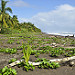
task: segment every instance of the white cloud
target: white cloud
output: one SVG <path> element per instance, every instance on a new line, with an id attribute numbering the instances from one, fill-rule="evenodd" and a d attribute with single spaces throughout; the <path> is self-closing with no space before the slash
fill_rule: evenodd
<path id="1" fill-rule="evenodd" d="M 62 5 L 58 6 L 57 5 L 56 9 L 48 12 L 42 12 L 37 14 L 29 19 L 25 19 L 23 18 L 19 19 L 22 21 L 20 22 L 26 21 L 27 22 L 31 22 L 35 24 L 35 26 L 36 26 L 42 30 L 44 32 L 49 32 L 47 33 L 54 32 L 74 32 L 75 30 L 75 7 L 72 6 L 67 4 Z"/>
<path id="2" fill-rule="evenodd" d="M 14 1 L 10 1 L 8 4 L 9 6 L 20 7 L 30 7 L 30 5 L 22 0 L 12 0 Z"/>
<path id="3" fill-rule="evenodd" d="M 67 4 L 63 5 L 59 6 L 61 7 L 57 6 L 57 9 L 66 11 L 69 10 L 74 10 L 75 8 Z"/>

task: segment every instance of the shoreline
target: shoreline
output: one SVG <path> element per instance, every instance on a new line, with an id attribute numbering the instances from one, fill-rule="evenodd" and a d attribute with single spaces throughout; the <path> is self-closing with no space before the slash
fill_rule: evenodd
<path id="1" fill-rule="evenodd" d="M 46 33 L 48 34 L 56 36 L 68 37 L 70 37 L 75 38 L 75 34 L 70 33 L 72 34 L 66 33 Z"/>

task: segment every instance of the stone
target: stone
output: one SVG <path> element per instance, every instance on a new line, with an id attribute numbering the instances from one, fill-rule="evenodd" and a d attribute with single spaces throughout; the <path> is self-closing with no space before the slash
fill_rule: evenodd
<path id="1" fill-rule="evenodd" d="M 74 61 L 70 61 L 69 65 L 72 66 L 74 66 L 75 64 L 75 62 Z"/>

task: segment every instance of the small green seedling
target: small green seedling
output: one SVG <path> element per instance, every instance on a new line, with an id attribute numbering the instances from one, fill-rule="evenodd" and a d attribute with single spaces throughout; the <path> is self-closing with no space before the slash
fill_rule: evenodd
<path id="1" fill-rule="evenodd" d="M 18 59 L 12 58 L 14 59 L 9 60 L 9 64 L 16 61 Z"/>
<path id="2" fill-rule="evenodd" d="M 40 53 L 36 53 L 35 57 L 37 57 L 35 58 L 39 57 Z"/>
<path id="3" fill-rule="evenodd" d="M 17 41 L 16 44 L 20 44 L 20 41 Z"/>
<path id="4" fill-rule="evenodd" d="M 8 40 L 7 43 L 9 44 L 13 44 L 14 41 L 12 40 Z"/>

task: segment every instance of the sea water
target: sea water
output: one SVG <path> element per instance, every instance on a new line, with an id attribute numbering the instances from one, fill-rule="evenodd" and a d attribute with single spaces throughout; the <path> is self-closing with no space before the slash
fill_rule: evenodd
<path id="1" fill-rule="evenodd" d="M 73 34 L 75 38 L 75 32 L 63 32 L 65 33 L 61 32 L 63 33 L 47 33 L 50 34 L 56 35 L 67 36 L 73 36 Z"/>

